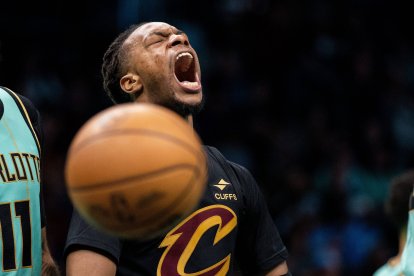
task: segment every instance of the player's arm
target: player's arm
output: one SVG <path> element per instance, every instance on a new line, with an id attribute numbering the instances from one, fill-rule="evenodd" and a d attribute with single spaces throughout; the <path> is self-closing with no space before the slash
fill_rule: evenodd
<path id="1" fill-rule="evenodd" d="M 242 200 L 245 206 L 244 210 L 241 215 L 237 248 L 238 255 L 237 262 L 243 272 L 247 275 L 264 275 L 275 276 L 290 275 L 287 263 L 288 252 L 282 240 L 269 212 L 265 198 L 255 180 L 249 171 L 243 167 L 237 164 L 231 163 L 236 175 L 240 180 L 242 192 Z"/>
<path id="2" fill-rule="evenodd" d="M 289 272 L 288 267 L 286 261 L 283 262 L 265 274 L 267 276 L 285 276 L 290 275 Z"/>
<path id="3" fill-rule="evenodd" d="M 41 183 L 40 192 L 40 203 L 41 223 L 42 227 L 41 231 L 42 247 L 42 276 L 57 276 L 61 275 L 60 271 L 58 266 L 54 260 L 50 252 L 47 240 L 46 229 L 46 220 L 45 216 L 44 203 L 42 193 L 42 185 Z M 33 104 L 29 99 L 21 95 L 18 95 L 23 105 L 26 110 L 30 120 L 32 127 L 36 134 L 39 144 L 39 151 L 43 144 L 43 131 L 41 125 L 41 119 L 39 111 Z M 40 178 L 43 179 L 42 175 Z M 42 154 L 41 152 L 38 153 Z"/>
<path id="4" fill-rule="evenodd" d="M 121 252 L 121 244 L 118 238 L 104 234 L 89 225 L 79 214 L 76 209 L 74 209 L 69 228 L 64 253 L 66 264 L 66 275 L 69 276 L 96 276 L 100 275 L 107 276 L 113 276 L 116 274 L 117 266 Z"/>
<path id="5" fill-rule="evenodd" d="M 69 276 L 114 276 L 116 272 L 116 266 L 114 262 L 108 258 L 98 253 L 88 250 L 77 250 L 72 252 L 67 256 L 66 263 L 66 275 Z"/>
<path id="6" fill-rule="evenodd" d="M 48 246 L 46 233 L 46 229 L 44 226 L 42 229 L 42 274 L 40 275 L 47 276 L 59 276 L 60 274 L 59 268 L 55 262 L 52 257 Z"/>

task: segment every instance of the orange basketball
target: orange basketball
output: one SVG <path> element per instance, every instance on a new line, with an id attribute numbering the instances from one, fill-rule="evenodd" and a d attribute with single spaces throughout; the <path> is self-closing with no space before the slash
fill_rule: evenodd
<path id="1" fill-rule="evenodd" d="M 65 166 L 65 175 L 67 191 L 73 205 L 84 219 L 97 228 L 119 237 L 130 238 L 147 239 L 165 232 L 174 226 L 184 217 L 195 209 L 205 189 L 206 177 L 206 161 L 199 137 L 188 123 L 175 113 L 163 107 L 151 104 L 137 103 L 128 103 L 113 106 L 100 112 L 87 121 L 76 134 L 69 148 Z"/>

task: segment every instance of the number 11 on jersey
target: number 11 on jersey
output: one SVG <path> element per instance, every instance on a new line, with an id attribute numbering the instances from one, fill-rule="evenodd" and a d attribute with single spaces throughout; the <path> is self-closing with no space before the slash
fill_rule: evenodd
<path id="1" fill-rule="evenodd" d="M 2 250 L 2 266 L 4 271 L 16 270 L 18 266 L 25 267 L 32 267 L 31 244 L 32 244 L 31 231 L 30 208 L 30 203 L 29 199 L 24 201 L 19 201 L 12 203 L 0 203 L 0 221 Z M 20 222 L 20 229 L 15 229 L 13 222 L 17 218 Z M 23 253 L 21 253 L 21 260 L 16 260 L 16 250 Z M 14 210 L 14 218 L 12 207 Z M 22 248 L 15 248 L 18 246 Z"/>

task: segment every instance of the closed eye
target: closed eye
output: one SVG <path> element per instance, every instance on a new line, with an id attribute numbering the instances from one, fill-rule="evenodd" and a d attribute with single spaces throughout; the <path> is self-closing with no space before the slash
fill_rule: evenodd
<path id="1" fill-rule="evenodd" d="M 154 41 L 151 41 L 150 44 L 151 45 L 159 43 L 163 41 L 163 39 L 154 39 Z"/>
<path id="2" fill-rule="evenodd" d="M 145 44 L 149 46 L 150 45 L 156 44 L 162 42 L 166 39 L 168 38 L 169 34 L 164 32 L 152 32 L 145 40 Z"/>
<path id="3" fill-rule="evenodd" d="M 152 45 L 160 43 L 166 40 L 165 39 L 164 37 L 156 36 L 155 35 L 150 37 L 146 40 L 146 45 Z"/>
<path id="4" fill-rule="evenodd" d="M 163 37 L 168 37 L 170 34 L 166 32 L 155 32 L 152 34 Z"/>

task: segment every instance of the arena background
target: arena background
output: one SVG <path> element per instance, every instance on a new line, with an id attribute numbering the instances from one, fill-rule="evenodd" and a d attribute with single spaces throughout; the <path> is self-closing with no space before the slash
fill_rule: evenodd
<path id="1" fill-rule="evenodd" d="M 294 275 L 369 275 L 397 251 L 397 233 L 384 215 L 383 204 L 391 178 L 413 165 L 414 141 L 414 54 L 411 10 L 401 2 L 380 0 L 316 1 L 227 0 L 171 1 L 164 0 L 72 1 L 14 1 L 0 4 L 0 84 L 30 97 L 40 110 L 45 134 L 44 157 L 44 191 L 48 224 L 48 237 L 53 254 L 63 269 L 62 251 L 72 208 L 65 190 L 63 170 L 67 148 L 75 132 L 91 116 L 111 104 L 101 88 L 100 64 L 104 51 L 115 36 L 130 24 L 145 21 L 167 21 L 186 31 L 201 58 L 203 83 L 207 101 L 204 111 L 195 118 L 195 126 L 205 143 L 216 146 L 231 160 L 241 163 L 253 172 L 267 199 L 273 217 L 290 252 L 289 265 Z"/>

